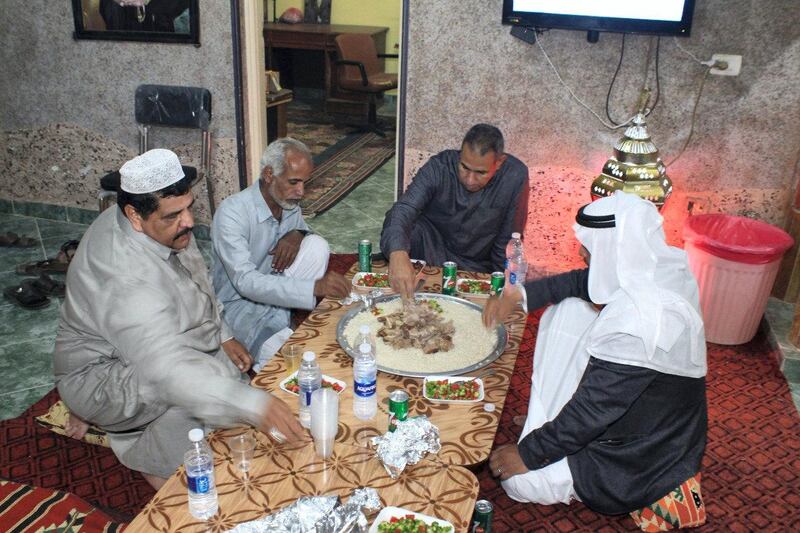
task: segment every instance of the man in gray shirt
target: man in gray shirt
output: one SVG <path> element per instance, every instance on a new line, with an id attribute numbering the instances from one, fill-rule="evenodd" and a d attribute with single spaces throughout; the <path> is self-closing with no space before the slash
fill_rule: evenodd
<path id="1" fill-rule="evenodd" d="M 505 153 L 503 135 L 497 127 L 479 123 L 467 131 L 460 150 L 446 150 L 431 158 L 418 172 L 405 192 L 386 214 L 380 242 L 381 250 L 389 261 L 390 285 L 406 299 L 414 293 L 415 273 L 409 258 L 421 259 L 432 265 L 440 266 L 446 261 L 455 261 L 459 269 L 483 272 L 503 270 L 506 246 L 512 232 L 523 233 L 528 209 L 529 184 L 527 167 L 515 157 Z"/>
<path id="2" fill-rule="evenodd" d="M 291 308 L 314 309 L 317 297 L 345 297 L 351 288 L 340 273 L 326 272 L 330 248 L 322 237 L 311 234 L 303 218 L 299 202 L 303 198 L 304 186 L 313 169 L 310 152 L 304 144 L 291 138 L 282 138 L 271 143 L 262 154 L 260 179 L 246 189 L 227 198 L 219 207 L 212 223 L 212 236 L 214 251 L 212 278 L 217 296 L 224 306 L 224 317 L 236 336 L 257 358 L 257 368 L 264 364 L 292 333 L 289 329 Z"/>
<path id="3" fill-rule="evenodd" d="M 191 233 L 193 194 L 176 155 L 168 150 L 152 150 L 122 165 L 118 206 L 104 211 L 86 232 L 69 269 L 54 354 L 54 371 L 59 394 L 73 414 L 68 432 L 80 439 L 88 421 L 107 432 L 112 450 L 124 465 L 141 473 L 155 488 L 159 488 L 181 463 L 189 442 L 186 434 L 194 427 L 227 427 L 247 423 L 267 432 L 276 429 L 292 440 L 299 438 L 303 430 L 285 403 L 265 391 L 251 387 L 242 373 L 250 367 L 250 354 L 233 338 L 221 316 L 205 265 Z"/>

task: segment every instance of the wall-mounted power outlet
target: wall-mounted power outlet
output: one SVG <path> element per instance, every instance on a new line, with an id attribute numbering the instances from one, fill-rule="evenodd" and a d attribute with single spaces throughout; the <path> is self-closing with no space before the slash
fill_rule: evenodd
<path id="1" fill-rule="evenodd" d="M 739 75 L 741 69 L 742 57 L 741 55 L 720 54 L 712 54 L 712 61 L 716 62 L 725 63 L 726 68 L 711 68 L 710 72 L 711 74 L 727 76 L 735 76 Z"/>

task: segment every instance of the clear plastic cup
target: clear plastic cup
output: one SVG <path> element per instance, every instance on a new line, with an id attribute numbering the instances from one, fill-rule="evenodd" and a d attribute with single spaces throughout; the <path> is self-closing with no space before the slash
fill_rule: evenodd
<path id="1" fill-rule="evenodd" d="M 334 443 L 338 428 L 338 418 L 339 398 L 337 393 L 333 390 L 329 388 L 320 388 L 313 392 L 311 400 L 311 433 L 314 439 L 315 450 L 318 455 L 324 458 L 330 457 L 333 451 Z"/>
<path id="2" fill-rule="evenodd" d="M 280 352 L 286 366 L 286 371 L 287 375 L 290 375 L 298 370 L 302 356 L 304 350 L 302 346 L 295 344 L 286 344 L 281 348 Z"/>
<path id="3" fill-rule="evenodd" d="M 228 438 L 228 445 L 231 453 L 231 457 L 234 464 L 241 472 L 247 472 L 250 468 L 254 454 L 256 439 L 249 430 L 247 432 Z"/>

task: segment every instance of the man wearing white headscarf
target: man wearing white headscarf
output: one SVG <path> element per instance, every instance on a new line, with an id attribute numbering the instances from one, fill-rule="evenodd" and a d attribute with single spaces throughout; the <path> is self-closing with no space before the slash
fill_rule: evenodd
<path id="1" fill-rule="evenodd" d="M 54 372 L 60 396 L 74 416 L 67 431 L 79 439 L 87 421 L 106 431 L 113 452 L 125 466 L 140 472 L 157 489 L 181 463 L 188 444 L 187 432 L 196 427 L 226 427 L 249 423 L 268 433 L 274 428 L 290 438 L 297 438 L 302 430 L 286 404 L 264 391 L 249 386 L 243 372 L 249 368 L 250 355 L 233 337 L 222 318 L 202 257 L 193 238 L 192 191 L 175 153 L 160 149 L 147 152 L 122 165 L 118 207 L 105 210 L 86 232 L 70 265 L 54 353 Z"/>
<path id="2" fill-rule="evenodd" d="M 523 290 L 507 289 L 500 298 L 492 298 L 483 312 L 487 326 L 505 318 L 517 304 L 532 310 L 553 303 L 542 317 L 537 338 L 528 415 L 518 444 L 496 449 L 489 464 L 512 499 L 550 505 L 580 499 L 592 509 L 607 514 L 631 513 L 643 529 L 664 520 L 665 509 L 671 506 L 675 521 L 671 527 L 698 525 L 706 519 L 699 487 L 699 472 L 706 439 L 707 419 L 705 392 L 706 357 L 703 324 L 699 312 L 698 290 L 683 251 L 666 244 L 660 215 L 652 204 L 633 195 L 620 192 L 580 208 L 574 229 L 589 268 L 526 283 Z M 675 490 L 682 490 L 676 505 Z M 662 506 L 654 514 L 652 505 Z"/>

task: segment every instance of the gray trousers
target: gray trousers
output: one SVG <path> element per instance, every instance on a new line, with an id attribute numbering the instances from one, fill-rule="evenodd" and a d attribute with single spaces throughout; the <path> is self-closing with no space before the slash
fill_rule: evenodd
<path id="1" fill-rule="evenodd" d="M 120 462 L 130 469 L 168 479 L 183 461 L 183 455 L 190 445 L 187 434 L 190 429 L 204 426 L 202 421 L 193 417 L 183 408 L 169 405 L 157 399 L 157 395 L 149 392 L 138 381 L 135 365 L 124 366 L 118 359 L 103 359 L 61 378 L 57 385 L 60 396 L 71 412 L 107 432 L 111 447 Z M 214 358 L 231 363 L 221 348 Z"/>

